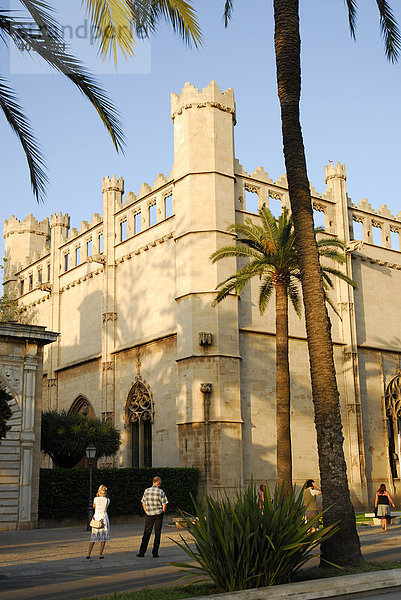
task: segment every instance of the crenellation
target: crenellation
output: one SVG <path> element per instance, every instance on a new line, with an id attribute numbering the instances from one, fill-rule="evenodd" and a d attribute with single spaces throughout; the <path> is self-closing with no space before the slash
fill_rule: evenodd
<path id="1" fill-rule="evenodd" d="M 330 179 L 339 179 L 346 180 L 346 173 L 345 164 L 339 163 L 338 161 L 336 167 L 330 159 L 329 165 L 325 165 L 324 170 L 325 168 L 325 183 L 327 184 Z"/>
<path id="2" fill-rule="evenodd" d="M 37 221 L 37 219 L 30 213 L 26 218 L 21 221 L 13 215 L 7 220 L 4 221 L 3 229 L 4 237 L 6 237 L 14 233 L 33 233 L 37 235 L 48 237 L 49 235 L 49 220 L 50 219 L 46 218 L 41 221 Z"/>
<path id="3" fill-rule="evenodd" d="M 248 177 L 256 179 L 265 183 L 271 184 L 274 182 L 273 181 L 265 170 L 263 166 L 258 166 Z"/>
<path id="4" fill-rule="evenodd" d="M 152 188 L 147 182 L 143 182 L 140 189 L 138 193 L 138 198 L 141 198 L 151 193 L 152 193 Z"/>
<path id="5" fill-rule="evenodd" d="M 102 218 L 99 213 L 94 213 L 94 214 L 91 220 L 90 225 L 91 228 L 95 227 L 97 225 L 102 222 L 103 219 Z"/>
<path id="6" fill-rule="evenodd" d="M 284 174 L 274 183 L 279 187 L 283 187 L 282 188 L 288 189 L 288 181 L 287 176 L 288 175 Z"/>
<path id="7" fill-rule="evenodd" d="M 111 179 L 110 178 L 109 176 L 105 176 L 102 180 L 102 192 L 112 191 L 116 191 L 122 193 L 123 195 L 124 191 L 124 180 L 121 176 L 117 180 L 115 173 Z"/>
<path id="8" fill-rule="evenodd" d="M 133 192 L 128 192 L 126 195 L 125 199 L 124 206 L 128 206 L 135 203 L 137 201 L 137 197 L 135 193 Z"/>
<path id="9" fill-rule="evenodd" d="M 75 238 L 79 235 L 79 233 L 77 228 L 74 227 L 69 230 L 69 233 L 67 238 L 69 241 Z"/>
<path id="10" fill-rule="evenodd" d="M 152 191 L 156 191 L 157 190 L 161 187 L 166 184 L 168 180 L 164 174 L 160 173 L 159 173 L 156 178 L 152 187 Z"/>
<path id="11" fill-rule="evenodd" d="M 84 233 L 90 229 L 91 227 L 88 222 L 88 221 L 83 220 L 79 229 L 79 230 L 78 234 L 80 235 Z"/>
<path id="12" fill-rule="evenodd" d="M 211 81 L 208 86 L 200 90 L 188 82 L 184 86 L 180 94 L 171 93 L 171 116 L 174 121 L 176 114 L 181 114 L 183 110 L 187 110 L 193 108 L 204 108 L 208 106 L 227 112 L 230 112 L 233 116 L 235 125 L 235 104 L 233 88 L 228 88 L 226 91 L 222 92 L 215 81 Z"/>
<path id="13" fill-rule="evenodd" d="M 317 191 L 315 187 L 309 182 L 310 189 L 310 193 L 312 197 L 322 198 L 321 197 L 321 196 Z"/>
<path id="14" fill-rule="evenodd" d="M 238 158 L 235 158 L 234 163 L 234 171 L 235 175 L 246 176 L 248 176 L 248 174 L 244 169 L 242 163 L 241 165 Z"/>
<path id="15" fill-rule="evenodd" d="M 59 214 L 53 213 L 50 218 L 50 228 L 52 229 L 55 227 L 63 227 L 68 229 L 70 225 L 70 218 L 67 212 L 64 216 L 61 212 Z"/>
<path id="16" fill-rule="evenodd" d="M 357 204 L 356 208 L 360 210 L 365 212 L 369 212 L 373 214 L 377 214 L 376 213 L 369 202 L 367 198 L 362 198 L 360 202 Z"/>
<path id="17" fill-rule="evenodd" d="M 389 219 L 394 220 L 394 217 L 391 212 L 388 208 L 386 204 L 382 204 L 377 211 L 377 215 L 379 215 L 385 217 Z"/>

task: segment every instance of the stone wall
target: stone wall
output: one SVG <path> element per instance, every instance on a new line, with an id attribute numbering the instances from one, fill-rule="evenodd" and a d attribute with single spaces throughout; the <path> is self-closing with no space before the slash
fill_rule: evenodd
<path id="1" fill-rule="evenodd" d="M 13 397 L 9 404 L 13 414 L 8 424 L 12 426 L 0 444 L 0 530 L 31 528 L 37 526 L 38 516 L 38 503 L 40 456 L 40 438 L 42 403 L 43 346 L 56 340 L 58 334 L 48 331 L 43 327 L 24 325 L 13 323 L 0 323 L 0 382 Z"/>

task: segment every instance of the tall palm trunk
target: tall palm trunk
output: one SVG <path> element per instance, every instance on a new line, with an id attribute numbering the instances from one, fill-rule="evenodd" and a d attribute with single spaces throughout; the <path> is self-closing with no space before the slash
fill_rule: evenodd
<path id="1" fill-rule="evenodd" d="M 320 473 L 323 496 L 323 508 L 331 508 L 324 517 L 325 524 L 341 520 L 341 530 L 329 540 L 322 545 L 322 558 L 343 565 L 362 561 L 359 539 L 356 530 L 354 510 L 350 498 L 343 447 L 342 427 L 329 321 L 324 299 L 320 267 L 314 232 L 313 216 L 299 112 L 301 82 L 300 61 L 299 0 L 274 0 L 275 44 L 278 91 L 281 109 L 283 143 L 291 206 L 293 215 L 299 264 L 301 273 L 311 374 Z"/>
<path id="2" fill-rule="evenodd" d="M 286 495 L 290 493 L 292 488 L 292 467 L 291 444 L 290 419 L 290 381 L 289 364 L 288 341 L 288 305 L 287 284 L 282 278 L 278 277 L 275 285 L 276 305 L 276 420 L 277 442 L 277 480 L 278 486 L 284 485 L 284 492 Z"/>

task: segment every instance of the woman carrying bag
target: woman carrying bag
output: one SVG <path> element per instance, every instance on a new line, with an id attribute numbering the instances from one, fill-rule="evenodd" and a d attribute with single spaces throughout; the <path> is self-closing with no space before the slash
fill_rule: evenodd
<path id="1" fill-rule="evenodd" d="M 91 528 L 91 533 L 87 557 L 85 558 L 90 559 L 92 550 L 95 542 L 100 542 L 99 555 L 99 559 L 104 559 L 103 553 L 106 542 L 110 540 L 110 525 L 107 511 L 110 501 L 107 497 L 107 486 L 101 485 L 93 502 L 93 507 L 95 510 L 93 517 L 90 523 Z"/>
<path id="2" fill-rule="evenodd" d="M 391 517 L 390 503 L 394 509 L 395 505 L 391 497 L 387 491 L 385 484 L 381 484 L 376 494 L 375 503 L 375 511 L 377 518 L 381 518 L 382 528 L 386 533 L 388 529 L 388 521 Z"/>

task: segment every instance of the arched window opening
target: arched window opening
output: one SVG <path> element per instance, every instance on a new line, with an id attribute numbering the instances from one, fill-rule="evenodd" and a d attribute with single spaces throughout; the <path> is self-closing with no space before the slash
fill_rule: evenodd
<path id="1" fill-rule="evenodd" d="M 400 479 L 401 434 L 401 376 L 397 374 L 389 383 L 386 389 L 385 397 L 388 435 L 389 445 L 389 454 L 390 466 L 393 479 Z"/>
<path id="2" fill-rule="evenodd" d="M 81 395 L 75 399 L 70 408 L 68 412 L 73 412 L 78 413 L 84 417 L 88 419 L 95 418 L 95 413 L 91 404 L 87 398 Z"/>
<path id="3" fill-rule="evenodd" d="M 137 381 L 132 387 L 127 400 L 126 417 L 127 423 L 129 427 L 129 432 L 131 451 L 131 467 L 152 467 L 152 433 L 153 411 L 153 404 L 151 394 L 142 381 Z"/>

